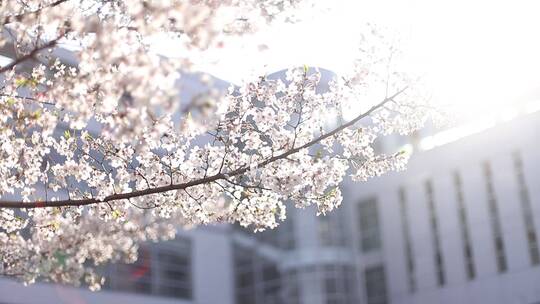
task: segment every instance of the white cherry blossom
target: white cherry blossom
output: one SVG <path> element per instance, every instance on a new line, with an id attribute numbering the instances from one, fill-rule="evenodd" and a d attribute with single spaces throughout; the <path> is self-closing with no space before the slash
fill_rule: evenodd
<path id="1" fill-rule="evenodd" d="M 338 187 L 347 176 L 361 182 L 391 170 L 404 170 L 408 155 L 400 151 L 382 155 L 373 146 L 377 138 L 393 133 L 408 134 L 420 128 L 433 111 L 416 82 L 400 70 L 397 52 L 374 27 L 367 27 L 356 62 L 351 63 L 351 70 L 324 84 L 329 90 L 321 90 L 321 73 L 317 69 L 304 66 L 289 68 L 284 79 L 271 79 L 264 75 L 221 90 L 206 81 L 209 91 L 193 101 L 179 100 L 183 78 L 193 73 L 190 57 L 168 58 L 155 53 L 147 42 L 160 35 L 180 40 L 187 55 L 226 45 L 228 38 L 252 32 L 277 20 L 293 21 L 296 8 L 304 4 L 297 0 L 178 0 L 158 1 L 48 0 L 0 1 L 0 24 L 5 35 L 0 36 L 0 45 L 15 49 L 14 61 L 0 69 L 0 273 L 31 283 L 38 279 L 75 284 L 86 282 L 94 291 L 103 283 L 93 266 L 118 261 L 134 262 L 140 242 L 173 238 L 177 228 L 225 222 L 237 223 L 257 231 L 275 227 L 284 220 L 286 208 L 315 206 L 321 215 L 339 207 L 343 197 Z M 329 113 L 342 113 L 351 109 L 361 110 L 353 119 L 345 120 Z M 60 45 L 70 45 L 70 59 L 59 55 Z"/>

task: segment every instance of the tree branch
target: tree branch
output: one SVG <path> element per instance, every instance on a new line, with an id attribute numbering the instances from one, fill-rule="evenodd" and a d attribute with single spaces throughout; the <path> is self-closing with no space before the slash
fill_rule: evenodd
<path id="1" fill-rule="evenodd" d="M 33 49 L 32 51 L 25 55 L 15 59 L 14 61 L 3 67 L 0 67 L 0 74 L 10 70 L 18 64 L 30 59 L 33 59 L 35 55 L 36 55 L 40 52 L 46 49 L 54 47 L 63 36 L 63 35 L 59 37 L 54 39 L 39 47 Z"/>
<path id="2" fill-rule="evenodd" d="M 218 173 L 214 175 L 179 184 L 175 184 L 123 193 L 110 195 L 101 200 L 93 198 L 83 199 L 72 199 L 53 201 L 37 201 L 31 202 L 9 201 L 0 201 L 0 208 L 9 208 L 26 209 L 54 207 L 80 206 L 104 203 L 112 201 L 123 200 L 171 191 L 178 190 L 184 190 L 188 188 L 221 180 L 226 180 L 230 177 L 237 176 L 245 173 L 251 169 L 248 166 L 225 173 Z M 258 164 L 257 167 L 263 167 L 278 160 L 283 159 L 304 149 L 308 148 L 325 139 L 335 135 L 345 129 L 353 125 L 362 119 L 368 116 L 405 91 L 407 86 L 391 96 L 385 98 L 379 103 L 375 105 L 368 110 L 347 123 L 343 124 L 331 131 L 318 137 L 303 145 L 287 151 L 279 155 L 274 156 Z"/>
<path id="3" fill-rule="evenodd" d="M 26 12 L 16 15 L 12 15 L 6 16 L 2 22 L 2 26 L 16 21 L 21 21 L 25 16 L 32 15 L 37 15 L 41 13 L 41 11 L 47 8 L 51 8 L 59 5 L 65 2 L 70 1 L 68 0 L 57 0 L 47 5 L 39 7 L 39 8 L 34 11 Z"/>

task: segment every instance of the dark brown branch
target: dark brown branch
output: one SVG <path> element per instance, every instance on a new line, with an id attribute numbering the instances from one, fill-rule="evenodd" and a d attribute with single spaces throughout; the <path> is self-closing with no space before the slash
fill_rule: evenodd
<path id="1" fill-rule="evenodd" d="M 243 174 L 250 170 L 248 166 L 225 173 L 221 173 L 184 183 L 179 184 L 175 184 L 124 193 L 110 195 L 106 197 L 101 201 L 94 198 L 72 200 L 44 201 L 25 202 L 15 201 L 0 201 L 0 208 L 16 208 L 23 209 L 53 207 L 80 206 L 111 202 L 112 201 L 121 200 L 178 190 L 184 190 L 188 188 L 221 180 L 226 180 L 231 177 Z M 258 164 L 258 167 L 263 167 L 278 160 L 283 159 L 302 150 L 310 147 L 325 139 L 335 135 L 345 129 L 352 126 L 362 119 L 368 116 L 405 91 L 407 86 L 391 96 L 386 98 L 352 120 L 338 127 L 330 132 L 320 136 L 305 144 L 287 151 L 279 155 L 274 156 Z"/>
<path id="2" fill-rule="evenodd" d="M 24 100 L 22 101 L 27 101 L 36 103 L 48 106 L 55 106 L 55 104 L 51 102 L 41 101 L 35 98 L 28 96 L 23 96 L 6 94 L 0 93 L 0 97 L 9 97 Z"/>
<path id="3" fill-rule="evenodd" d="M 14 22 L 22 21 L 26 16 L 36 15 L 40 15 L 41 11 L 47 8 L 51 8 L 59 5 L 63 3 L 69 1 L 67 0 L 58 0 L 46 5 L 41 7 L 33 11 L 30 11 L 15 15 L 6 16 L 2 22 L 2 25 L 5 25 Z"/>
<path id="4" fill-rule="evenodd" d="M 60 39 L 64 36 L 63 35 L 59 37 L 54 39 L 39 47 L 34 48 L 32 51 L 27 54 L 16 59 L 7 65 L 3 67 L 0 67 L 0 74 L 10 70 L 16 66 L 16 65 L 21 63 L 27 60 L 32 59 L 40 52 L 49 48 L 55 47 Z"/>

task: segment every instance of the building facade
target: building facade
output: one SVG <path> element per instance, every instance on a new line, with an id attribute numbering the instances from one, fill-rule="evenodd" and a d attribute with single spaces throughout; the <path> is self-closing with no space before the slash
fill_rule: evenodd
<path id="1" fill-rule="evenodd" d="M 314 209 L 298 210 L 290 207 L 287 220 L 277 229 L 254 234 L 236 226 L 220 225 L 179 232 L 177 240 L 142 246 L 139 261 L 132 265 L 112 265 L 102 270 L 109 279 L 103 291 L 93 293 L 84 289 L 41 283 L 26 287 L 5 278 L 0 279 L 0 304 L 59 303 L 124 303 L 273 304 L 280 303 L 303 304 L 338 304 L 361 303 L 371 304 L 476 303 L 509 303 L 540 304 L 540 132 L 540 113 L 536 112 L 496 126 L 477 134 L 428 150 L 415 153 L 406 171 L 387 175 L 362 183 L 345 182 L 343 186 L 344 205 L 330 215 L 316 217 Z M 389 142 L 380 149 L 396 149 L 396 143 Z"/>

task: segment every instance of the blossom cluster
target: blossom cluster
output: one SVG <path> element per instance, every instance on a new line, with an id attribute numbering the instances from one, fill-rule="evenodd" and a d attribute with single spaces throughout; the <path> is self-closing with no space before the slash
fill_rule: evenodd
<path id="1" fill-rule="evenodd" d="M 321 90 L 321 73 L 315 68 L 299 67 L 288 70 L 285 79 L 273 79 L 263 76 L 192 102 L 178 100 L 182 72 L 190 72 L 189 58 L 172 59 L 153 54 L 146 40 L 159 32 L 179 36 L 188 48 L 202 50 L 220 44 L 229 35 L 241 34 L 242 30 L 230 28 L 247 12 L 270 22 L 299 1 L 258 0 L 202 1 L 67 1 L 8 1 L 1 4 L 0 22 L 9 35 L 0 39 L 0 44 L 15 46 L 17 64 L 3 70 L 0 79 L 0 266 L 0 274 L 11 275 L 30 283 L 41 277 L 51 281 L 78 284 L 83 280 L 94 290 L 103 282 L 91 266 L 113 261 L 134 261 L 140 242 L 173 238 L 177 227 L 227 222 L 236 222 L 257 231 L 275 227 L 284 219 L 288 205 L 303 208 L 314 204 L 322 215 L 339 206 L 343 197 L 338 187 L 348 173 L 355 180 L 363 180 L 405 167 L 407 155 L 401 152 L 382 154 L 373 147 L 378 137 L 394 133 L 407 134 L 420 128 L 430 114 L 430 108 L 409 77 L 394 69 L 394 51 L 375 30 L 368 31 L 361 47 L 360 58 L 349 71 L 325 84 L 329 89 Z M 53 52 L 59 41 L 74 43 L 75 64 L 67 62 Z M 349 109 L 358 109 L 357 115 L 347 122 L 339 118 Z"/>

